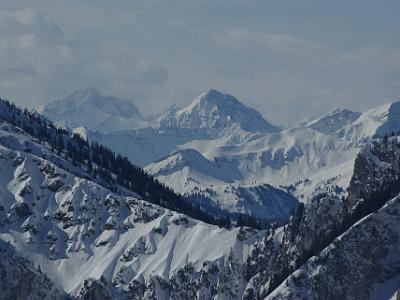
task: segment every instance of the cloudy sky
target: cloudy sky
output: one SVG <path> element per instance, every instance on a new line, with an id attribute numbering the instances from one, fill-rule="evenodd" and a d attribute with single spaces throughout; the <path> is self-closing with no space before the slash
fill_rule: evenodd
<path id="1" fill-rule="evenodd" d="M 269 120 L 278 124 L 296 123 L 338 107 L 362 110 L 400 98 L 400 1 L 352 0 L 323 1 L 319 0 L 196 0 L 142 0 L 1 0 L 0 5 L 0 97 L 6 97 L 24 106 L 36 107 L 62 97 L 76 89 L 92 86 L 104 93 L 130 99 L 147 115 L 163 109 L 174 103 L 183 105 L 208 88 L 214 88 L 234 95 L 247 105 L 255 107 Z"/>

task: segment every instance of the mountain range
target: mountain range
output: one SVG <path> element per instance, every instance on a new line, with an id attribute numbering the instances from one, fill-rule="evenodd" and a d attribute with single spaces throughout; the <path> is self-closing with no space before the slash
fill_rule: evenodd
<path id="1" fill-rule="evenodd" d="M 134 129 L 114 130 L 110 127 L 103 130 L 86 127 L 85 134 L 89 140 L 95 140 L 112 148 L 115 152 L 124 154 L 133 162 L 182 195 L 186 195 L 188 199 L 201 197 L 205 209 L 219 208 L 233 216 L 240 214 L 255 215 L 264 215 L 266 220 L 279 219 L 282 214 L 272 212 L 259 197 L 260 190 L 264 194 L 266 186 L 274 186 L 268 191 L 269 199 L 291 199 L 286 196 L 282 198 L 282 190 L 303 202 L 308 201 L 316 191 L 327 191 L 344 196 L 352 175 L 352 169 L 356 157 L 364 143 L 373 138 L 397 132 L 400 127 L 400 102 L 395 102 L 371 109 L 363 113 L 355 112 L 345 109 L 336 109 L 308 123 L 289 128 L 281 128 L 270 123 L 256 110 L 246 106 L 233 96 L 211 89 L 195 98 L 188 106 L 181 108 L 175 107 L 146 119 L 148 123 L 141 123 L 143 127 Z M 48 105 L 61 112 L 67 106 L 71 95 L 63 100 Z M 93 90 L 74 92 L 72 95 L 84 94 L 83 99 L 99 97 L 99 93 Z M 61 120 L 58 113 L 54 117 L 46 107 L 46 116 L 57 122 L 67 123 L 67 119 Z M 143 120 L 140 113 L 130 115 L 136 120 L 132 122 L 132 127 Z M 80 127 L 88 122 L 76 120 Z M 236 199 L 247 198 L 245 205 Z M 73 106 L 65 114 L 73 114 Z M 118 107 L 119 99 L 114 105 Z M 88 96 L 88 91 L 94 95 Z"/>
<path id="2" fill-rule="evenodd" d="M 249 132 L 236 122 L 228 125 L 229 129 L 217 127 L 196 127 L 187 144 L 198 145 L 197 151 L 185 146 L 153 162 L 163 167 L 157 177 L 173 178 L 177 174 L 183 174 L 199 182 L 177 194 L 140 168 L 130 163 L 129 159 L 90 139 L 91 131 L 85 137 L 59 126 L 36 112 L 20 109 L 8 101 L 0 100 L 0 299 L 214 299 L 395 299 L 400 296 L 400 260 L 398 255 L 400 236 L 400 140 L 396 102 L 370 110 L 358 116 L 337 111 L 308 124 L 296 128 Z M 268 162 L 263 173 L 252 182 L 246 176 L 261 162 Z M 166 132 L 188 138 L 190 129 L 165 128 Z M 220 146 L 229 135 L 244 137 L 230 145 Z M 248 159 L 257 150 L 271 152 L 271 158 L 255 157 Z M 270 220 L 268 229 L 259 229 L 256 222 L 263 217 Z M 275 174 L 278 187 L 267 183 L 273 181 L 268 172 Z M 142 128 L 135 131 L 156 132 L 159 128 Z M 221 211 L 233 218 L 215 219 Z M 118 131 L 122 136 L 132 131 Z"/>

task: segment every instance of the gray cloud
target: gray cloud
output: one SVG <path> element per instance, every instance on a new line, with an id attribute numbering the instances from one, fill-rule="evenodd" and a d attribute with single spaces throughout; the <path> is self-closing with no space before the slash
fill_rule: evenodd
<path id="1" fill-rule="evenodd" d="M 59 25 L 52 19 L 31 9 L 24 9 L 11 11 L 0 11 L 0 34 L 3 38 L 0 42 L 0 86 L 9 98 L 16 99 L 28 106 L 33 107 L 77 88 L 88 85 L 96 86 L 107 91 L 114 91 L 121 90 L 122 96 L 126 90 L 134 88 L 139 90 L 151 86 L 162 84 L 168 77 L 168 71 L 148 60 L 143 60 L 132 61 L 132 57 L 109 57 L 98 50 L 98 44 L 91 41 L 83 41 L 78 34 L 72 32 Z"/>
<path id="2" fill-rule="evenodd" d="M 253 0 L 244 2 L 223 0 L 213 1 L 154 0 L 146 1 L 98 1 L 60 0 L 55 7 L 53 0 L 5 0 L 0 7 L 0 86 L 2 95 L 16 100 L 23 105 L 35 106 L 63 96 L 74 89 L 90 85 L 106 93 L 133 100 L 146 114 L 160 110 L 173 103 L 184 105 L 194 97 L 210 87 L 231 93 L 262 112 L 266 118 L 276 123 L 295 123 L 309 116 L 316 116 L 337 106 L 360 110 L 399 98 L 400 88 L 400 23 L 395 12 L 400 10 L 400 2 L 389 1 L 384 5 L 372 0 L 368 0 L 368 9 L 360 6 L 358 0 L 339 1 L 334 4 L 311 0 L 289 1 L 273 1 Z"/>

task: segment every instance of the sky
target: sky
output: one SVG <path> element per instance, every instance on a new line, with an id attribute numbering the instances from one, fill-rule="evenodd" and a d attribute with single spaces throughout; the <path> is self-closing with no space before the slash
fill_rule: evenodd
<path id="1" fill-rule="evenodd" d="M 22 106 L 34 108 L 63 97 L 75 90 L 91 86 L 104 93 L 133 101 L 145 115 L 156 113 L 174 104 L 185 105 L 204 91 L 213 88 L 233 95 L 245 104 L 259 110 L 267 120 L 278 125 L 290 125 L 318 116 L 338 107 L 361 111 L 382 104 L 400 99 L 400 1 L 377 0 L 242 0 L 142 0 L 0 0 L 0 97 L 7 98 Z"/>

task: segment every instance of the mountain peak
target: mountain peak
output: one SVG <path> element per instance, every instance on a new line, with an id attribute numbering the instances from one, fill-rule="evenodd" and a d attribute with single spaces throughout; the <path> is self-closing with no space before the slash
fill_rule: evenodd
<path id="1" fill-rule="evenodd" d="M 193 100 L 192 104 L 195 104 L 199 102 L 208 102 L 217 104 L 221 105 L 225 102 L 235 103 L 237 105 L 244 106 L 238 99 L 233 96 L 232 95 L 221 92 L 215 89 L 210 89 L 205 92 L 201 94 Z"/>
<path id="2" fill-rule="evenodd" d="M 66 97 L 63 99 L 69 100 L 67 101 L 71 104 L 80 104 L 86 101 L 90 98 L 94 97 L 95 98 L 101 97 L 100 92 L 94 88 L 90 86 L 87 87 L 82 89 L 80 89 L 75 91 L 71 93 Z"/>
<path id="3" fill-rule="evenodd" d="M 246 106 L 233 96 L 218 91 L 214 89 L 210 89 L 196 98 L 187 106 L 179 110 L 171 111 L 161 115 L 153 121 L 153 126 L 157 128 L 183 128 L 192 129 L 211 130 L 224 129 L 237 123 L 243 130 L 251 132 L 272 132 L 279 129 L 272 125 L 262 117 L 260 113 L 254 109 Z"/>
<path id="4" fill-rule="evenodd" d="M 68 127 L 73 128 L 83 126 L 91 130 L 102 131 L 106 132 L 111 131 L 131 129 L 135 129 L 143 126 L 145 122 L 143 117 L 137 107 L 132 102 L 111 96 L 102 96 L 99 91 L 92 87 L 87 87 L 73 92 L 64 98 L 60 100 L 50 103 L 43 108 L 43 113 L 53 121 L 64 124 Z"/>
<path id="5" fill-rule="evenodd" d="M 227 94 L 225 94 L 215 89 L 211 88 L 207 90 L 207 91 L 200 95 L 200 97 L 209 99 L 213 99 L 221 97 L 222 97 Z"/>

